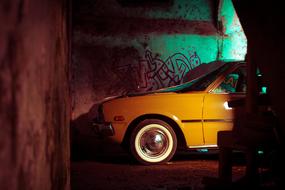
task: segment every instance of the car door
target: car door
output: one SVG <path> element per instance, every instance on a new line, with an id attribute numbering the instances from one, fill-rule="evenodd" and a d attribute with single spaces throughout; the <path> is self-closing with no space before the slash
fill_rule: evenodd
<path id="1" fill-rule="evenodd" d="M 231 130 L 233 126 L 233 120 L 235 116 L 240 109 L 241 108 L 232 108 L 228 106 L 228 102 L 234 100 L 246 97 L 245 96 L 246 88 L 246 70 L 245 66 L 240 66 L 235 68 L 228 72 L 218 80 L 211 91 L 205 95 L 204 99 L 203 116 L 203 126 L 204 142 L 206 146 L 217 146 L 217 132 L 223 130 Z"/>

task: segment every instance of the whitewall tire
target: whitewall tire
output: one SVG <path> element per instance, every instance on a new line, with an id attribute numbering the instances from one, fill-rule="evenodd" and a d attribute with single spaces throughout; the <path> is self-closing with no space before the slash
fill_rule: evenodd
<path id="1" fill-rule="evenodd" d="M 173 156 L 176 151 L 177 145 L 177 140 L 175 132 L 169 124 L 161 120 L 157 119 L 146 119 L 139 123 L 132 132 L 130 142 L 130 146 L 131 152 L 135 159 L 141 163 L 146 165 L 164 163 L 170 160 Z"/>

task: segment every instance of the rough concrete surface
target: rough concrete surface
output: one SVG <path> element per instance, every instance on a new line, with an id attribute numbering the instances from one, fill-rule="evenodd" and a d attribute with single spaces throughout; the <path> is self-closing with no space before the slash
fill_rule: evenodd
<path id="1" fill-rule="evenodd" d="M 0 4 L 0 123 L 0 190 L 8 189 L 13 190 L 17 189 L 28 190 L 69 189 L 69 118 L 70 118 L 68 82 L 68 61 L 67 16 L 67 0 L 44 0 L 40 1 L 36 0 L 2 0 Z"/>
<path id="2" fill-rule="evenodd" d="M 151 1 L 83 0 L 73 0 L 73 12 L 72 45 L 73 49 L 71 71 L 72 79 L 71 83 L 72 105 L 72 120 L 76 119 L 87 112 L 94 104 L 109 96 L 113 96 L 136 92 L 143 92 L 181 84 L 186 74 L 204 64 L 218 60 L 243 60 L 246 52 L 246 38 L 232 4 L 230 0 L 183 0 L 157 1 L 152 5 Z"/>

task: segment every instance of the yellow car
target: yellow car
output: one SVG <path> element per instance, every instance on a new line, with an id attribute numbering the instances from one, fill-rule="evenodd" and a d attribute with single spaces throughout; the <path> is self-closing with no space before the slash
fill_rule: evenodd
<path id="1" fill-rule="evenodd" d="M 217 132 L 221 130 L 232 130 L 234 110 L 228 106 L 228 102 L 235 99 L 244 97 L 246 89 L 246 72 L 245 63 L 231 62 L 223 64 L 208 74 L 180 85 L 151 92 L 121 96 L 119 97 L 106 99 L 99 107 L 99 115 L 95 124 L 97 130 L 103 134 L 108 135 L 116 142 L 128 147 L 131 153 L 136 160 L 143 164 L 155 164 L 167 162 L 173 157 L 178 147 L 186 147 L 192 149 L 217 147 Z"/>

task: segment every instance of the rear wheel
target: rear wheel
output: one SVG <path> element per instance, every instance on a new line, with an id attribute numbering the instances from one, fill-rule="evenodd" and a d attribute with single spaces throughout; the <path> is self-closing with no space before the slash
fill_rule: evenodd
<path id="1" fill-rule="evenodd" d="M 131 135 L 130 142 L 130 146 L 131 152 L 135 159 L 141 163 L 147 165 L 153 164 L 164 163 L 170 160 L 173 156 L 176 150 L 177 146 L 177 140 L 175 132 L 169 124 L 161 120 L 157 119 L 146 119 L 141 122 L 136 126 Z"/>

